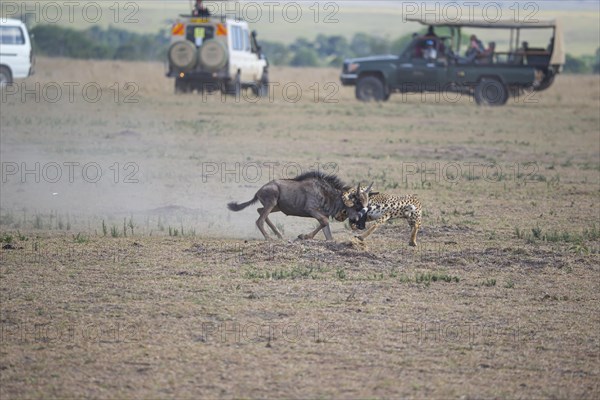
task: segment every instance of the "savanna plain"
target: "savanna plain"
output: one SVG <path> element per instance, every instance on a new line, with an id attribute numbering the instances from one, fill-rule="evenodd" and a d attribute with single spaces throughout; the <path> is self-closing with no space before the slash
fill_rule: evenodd
<path id="1" fill-rule="evenodd" d="M 39 58 L 35 75 L 2 95 L 0 154 L 2 158 L 0 281 L 0 397 L 5 398 L 283 398 L 514 398 L 591 399 L 600 397 L 600 245 L 600 81 L 597 76 L 560 76 L 548 91 L 523 95 L 498 108 L 478 107 L 468 98 L 453 94 L 393 95 L 388 103 L 358 103 L 351 88 L 340 87 L 337 69 L 271 68 L 272 96 L 256 101 L 248 94 L 239 98 L 197 94 L 175 95 L 161 63 L 99 62 Z M 325 241 L 322 233 L 307 242 L 294 239 L 314 228 L 314 220 L 273 215 L 286 239 L 266 242 L 255 227 L 255 206 L 234 214 L 225 208 L 228 201 L 247 201 L 269 179 L 290 177 L 312 169 L 335 173 L 348 184 L 373 182 L 376 190 L 399 194 L 417 194 L 425 207 L 417 248 L 408 247 L 409 228 L 405 220 L 391 221 L 360 244 L 346 223 L 331 222 L 334 241 Z"/>

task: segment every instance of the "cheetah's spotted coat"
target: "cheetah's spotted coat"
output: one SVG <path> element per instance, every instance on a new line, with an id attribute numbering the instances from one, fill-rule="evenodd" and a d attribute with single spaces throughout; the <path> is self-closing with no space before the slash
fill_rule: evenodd
<path id="1" fill-rule="evenodd" d="M 357 190 L 351 189 L 343 194 L 343 199 L 345 203 L 349 203 L 354 202 L 355 205 L 362 208 L 359 219 L 350 220 L 351 228 L 365 229 L 365 221 L 375 221 L 367 230 L 356 238 L 364 240 L 380 226 L 391 219 L 398 218 L 406 218 L 412 230 L 409 244 L 416 247 L 416 237 L 422 221 L 422 206 L 416 195 L 409 195 L 401 196 L 385 193 L 378 193 L 369 195 L 366 208 L 364 199 L 357 199 L 355 194 Z"/>

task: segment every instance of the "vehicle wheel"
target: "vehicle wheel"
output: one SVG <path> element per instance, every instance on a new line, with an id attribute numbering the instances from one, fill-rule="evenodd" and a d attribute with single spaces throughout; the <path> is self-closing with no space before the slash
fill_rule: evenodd
<path id="1" fill-rule="evenodd" d="M 508 99 L 508 92 L 503 83 L 495 79 L 487 78 L 483 78 L 475 88 L 474 95 L 477 104 L 479 105 L 500 106 L 505 104 Z"/>
<path id="2" fill-rule="evenodd" d="M 268 97 L 269 93 L 269 81 L 267 73 L 263 73 L 263 76 L 261 80 L 258 84 L 253 86 L 252 89 L 254 93 L 257 97 Z"/>
<path id="3" fill-rule="evenodd" d="M 200 63 L 201 63 L 203 67 L 210 71 L 216 71 L 224 67 L 228 60 L 228 52 L 225 44 L 215 39 L 209 39 L 204 42 L 198 51 Z"/>
<path id="4" fill-rule="evenodd" d="M 188 71 L 192 69 L 197 65 L 198 57 L 197 51 L 195 45 L 189 41 L 184 40 L 173 43 L 169 49 L 168 54 L 168 58 L 171 64 L 181 71 Z"/>
<path id="5" fill-rule="evenodd" d="M 11 71 L 6 67 L 0 67 L 0 87 L 4 87 L 8 85 L 13 83 Z"/>
<path id="6" fill-rule="evenodd" d="M 234 96 L 239 97 L 241 93 L 241 80 L 240 73 L 238 72 L 233 80 L 229 83 L 229 87 L 227 89 L 227 93 Z"/>
<path id="7" fill-rule="evenodd" d="M 383 82 L 379 79 L 373 76 L 367 76 L 358 80 L 356 87 L 356 97 L 358 100 L 367 102 L 370 101 L 380 101 L 385 100 L 386 91 Z"/>

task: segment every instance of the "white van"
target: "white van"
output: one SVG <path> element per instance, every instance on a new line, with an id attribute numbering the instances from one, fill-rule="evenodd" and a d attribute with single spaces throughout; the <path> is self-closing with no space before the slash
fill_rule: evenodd
<path id="1" fill-rule="evenodd" d="M 257 96 L 268 96 L 268 62 L 256 40 L 256 33 L 249 30 L 248 22 L 210 14 L 198 1 L 196 7 L 190 15 L 180 15 L 173 25 L 171 31 L 171 45 L 168 52 L 168 69 L 167 76 L 175 78 L 175 93 L 184 93 L 196 90 L 200 92 L 204 90 L 212 91 L 220 88 L 224 93 L 239 94 L 241 89 L 251 88 Z"/>
<path id="2" fill-rule="evenodd" d="M 30 36 L 24 23 L 15 19 L 8 19 L 0 17 L 0 87 L 12 83 L 14 79 L 25 78 L 33 74 L 34 58 Z"/>

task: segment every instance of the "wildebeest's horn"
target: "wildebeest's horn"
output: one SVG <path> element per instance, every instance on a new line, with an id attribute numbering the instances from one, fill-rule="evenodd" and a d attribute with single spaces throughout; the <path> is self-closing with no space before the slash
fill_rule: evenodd
<path id="1" fill-rule="evenodd" d="M 359 195 L 361 190 L 360 189 L 360 180 L 357 187 L 356 195 L 358 196 Z"/>
<path id="2" fill-rule="evenodd" d="M 372 182 L 366 190 L 365 192 L 368 193 L 371 191 L 372 185 L 373 187 L 374 182 Z"/>

